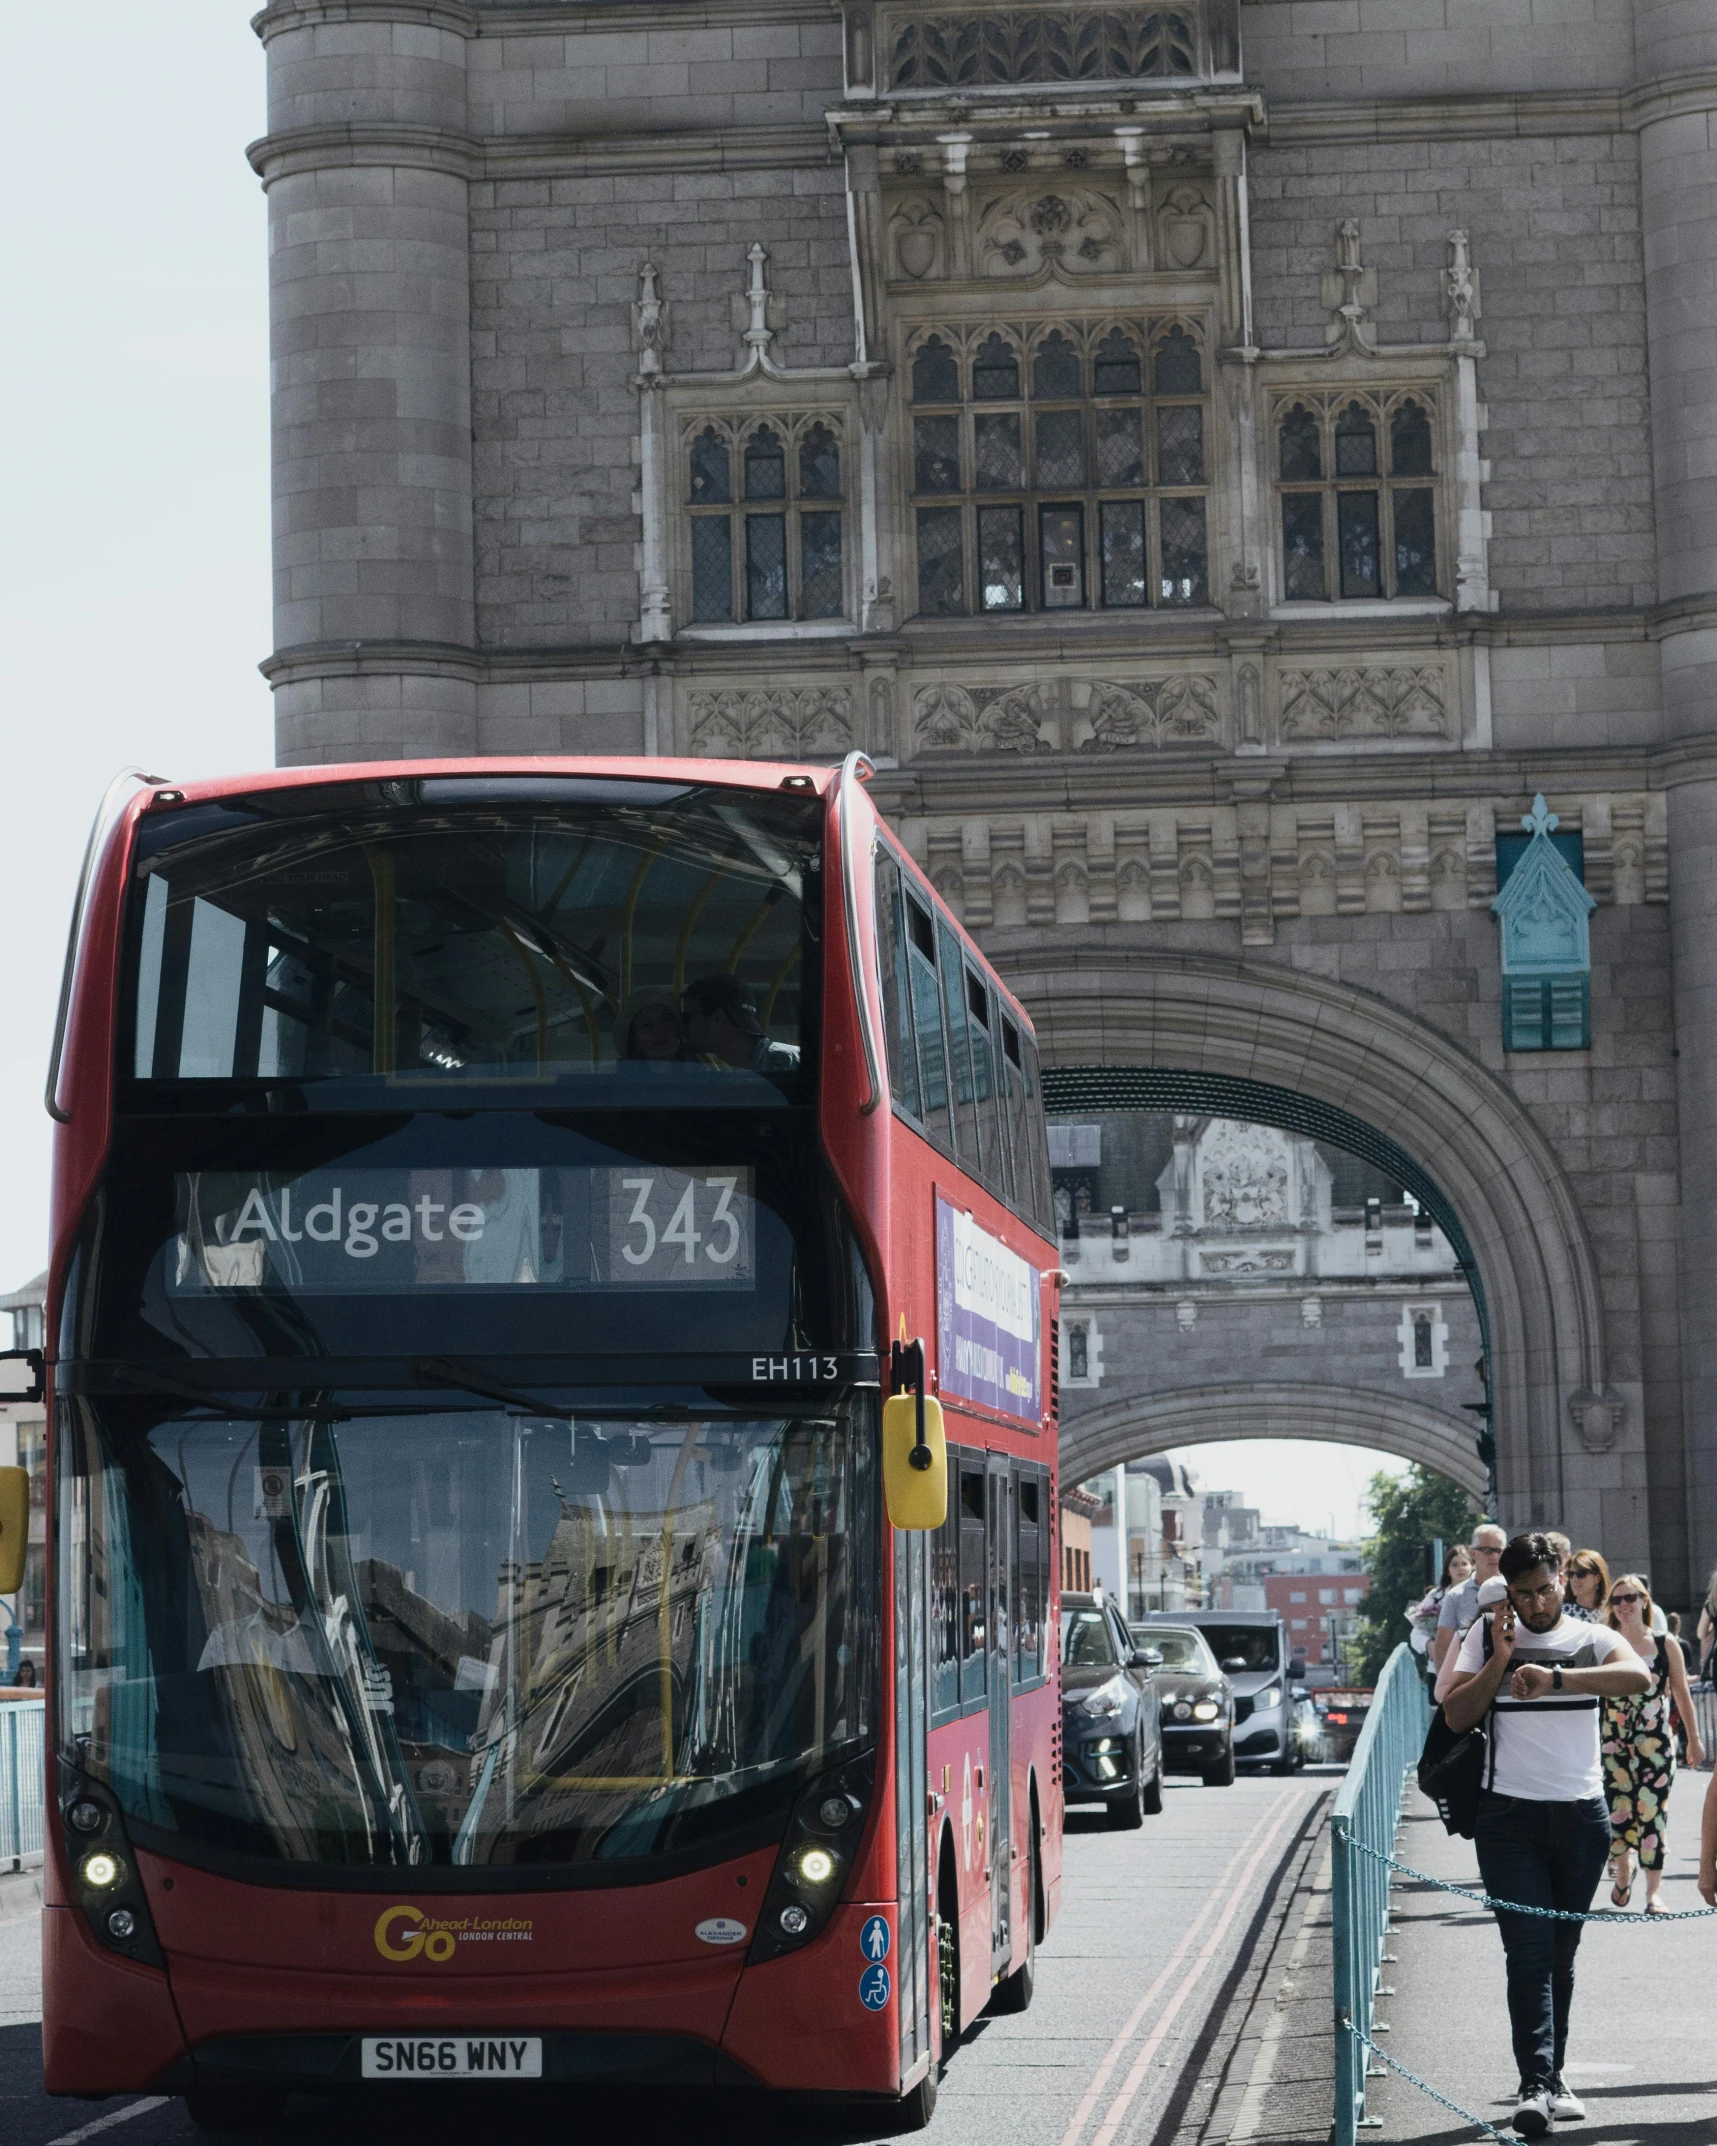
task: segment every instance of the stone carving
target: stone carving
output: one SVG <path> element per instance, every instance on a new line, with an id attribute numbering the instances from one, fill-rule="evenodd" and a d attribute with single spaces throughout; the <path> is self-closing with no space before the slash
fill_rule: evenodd
<path id="1" fill-rule="evenodd" d="M 770 687 L 693 692 L 689 699 L 692 751 L 705 756 L 789 759 L 843 754 L 853 747 L 851 695 L 843 688 L 792 688 Z"/>
<path id="2" fill-rule="evenodd" d="M 1476 323 L 1482 312 L 1478 270 L 1471 264 L 1468 232 L 1455 229 L 1448 238 L 1449 260 L 1440 277 L 1444 306 L 1451 320 L 1451 339 L 1458 342 L 1473 340 L 1476 334 Z"/>
<path id="3" fill-rule="evenodd" d="M 1375 325 L 1371 317 L 1378 298 L 1376 270 L 1364 267 L 1361 258 L 1361 228 L 1357 219 L 1344 218 L 1336 229 L 1336 266 L 1323 272 L 1321 289 L 1322 303 L 1331 316 L 1326 326 L 1326 341 L 1331 347 L 1370 349 L 1375 342 Z"/>
<path id="4" fill-rule="evenodd" d="M 1292 1156 L 1288 1136 L 1272 1127 L 1223 1119 L 1214 1123 L 1201 1145 L 1198 1167 L 1203 1223 L 1206 1228 L 1280 1227 L 1290 1223 L 1289 1176 Z"/>
<path id="5" fill-rule="evenodd" d="M 1323 738 L 1421 736 L 1448 735 L 1447 680 L 1441 665 L 1405 666 L 1345 667 L 1338 670 L 1286 670 L 1281 674 L 1282 737 Z"/>
<path id="6" fill-rule="evenodd" d="M 1197 11 L 1190 5 L 1173 9 L 1024 9 L 982 14 L 964 12 L 917 16 L 896 23 L 890 58 L 890 86 L 897 90 L 1051 81 L 1128 80 L 1154 76 L 1191 77 L 1198 73 Z"/>
<path id="7" fill-rule="evenodd" d="M 915 697 L 915 728 L 925 748 L 1037 752 L 1051 749 L 1053 741 L 1042 734 L 1047 711 L 1042 688 L 1034 684 L 1021 687 L 966 690 L 956 686 L 922 687 Z"/>
<path id="8" fill-rule="evenodd" d="M 912 198 L 901 203 L 896 210 L 891 226 L 894 262 L 899 275 L 910 280 L 921 280 L 941 273 L 944 229 L 942 217 L 928 200 Z"/>
<path id="9" fill-rule="evenodd" d="M 1625 1399 L 1612 1386 L 1601 1388 L 1584 1387 L 1576 1390 L 1568 1397 L 1569 1412 L 1579 1438 L 1589 1452 L 1607 1451 L 1614 1445 L 1623 1425 L 1626 1413 Z"/>
<path id="10" fill-rule="evenodd" d="M 645 262 L 639 270 L 640 293 L 632 308 L 634 345 L 639 352 L 639 374 L 647 379 L 660 375 L 664 369 L 664 354 L 667 342 L 669 307 L 660 295 L 658 270 L 653 263 Z"/>
<path id="11" fill-rule="evenodd" d="M 1292 1273 L 1295 1269 L 1295 1253 L 1291 1250 L 1250 1250 L 1242 1252 L 1213 1253 L 1201 1249 L 1198 1256 L 1199 1269 L 1201 1276 L 1238 1275 L 1253 1273 Z"/>
<path id="12" fill-rule="evenodd" d="M 1095 681 L 1090 690 L 1090 735 L 1081 741 L 1079 750 L 1089 751 L 1215 738 L 1221 724 L 1214 680 L 1202 675 L 1184 674 L 1165 679 L 1127 683 Z"/>
<path id="13" fill-rule="evenodd" d="M 1209 210 L 1204 198 L 1195 188 L 1176 187 L 1168 197 L 1159 219 L 1164 263 L 1188 270 L 1196 267 L 1205 259 L 1209 246 Z"/>
<path id="14" fill-rule="evenodd" d="M 1242 666 L 1236 676 L 1235 694 L 1237 723 L 1240 741 L 1248 745 L 1261 743 L 1261 679 L 1258 667 L 1249 663 Z"/>
<path id="15" fill-rule="evenodd" d="M 988 277 L 1030 277 L 1057 272 L 1067 277 L 1115 273 L 1126 267 L 1123 215 L 1115 198 L 1087 189 L 1072 189 L 1035 198 L 1012 193 L 987 203 L 978 224 L 977 251 L 979 274 Z"/>

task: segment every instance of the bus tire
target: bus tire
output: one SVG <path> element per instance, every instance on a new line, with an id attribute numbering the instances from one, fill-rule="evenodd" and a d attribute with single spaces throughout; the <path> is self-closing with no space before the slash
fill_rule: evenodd
<path id="1" fill-rule="evenodd" d="M 932 2120 L 938 2098 L 938 2079 L 936 2065 L 931 2065 L 923 2077 L 899 2100 L 896 2128 L 901 2134 L 924 2130 Z"/>
<path id="2" fill-rule="evenodd" d="M 994 1986 L 988 2009 L 992 2014 L 1022 2014 L 1030 2008 L 1034 1992 L 1035 1972 L 1035 1912 L 1037 1848 L 1035 1831 L 1029 1847 L 1026 1889 L 1027 1908 L 1025 1917 L 1026 1947 L 1024 1960 Z"/>
<path id="3" fill-rule="evenodd" d="M 1142 1738 L 1135 1742 L 1133 1750 L 1132 1779 L 1125 1796 L 1109 1801 L 1106 1814 L 1109 1827 L 1116 1830 L 1135 1830 L 1142 1827 L 1145 1813 L 1144 1786 L 1142 1779 Z"/>
<path id="4" fill-rule="evenodd" d="M 941 2059 L 945 2065 L 959 2042 L 962 2029 L 958 1915 L 958 1883 L 953 1861 L 951 1842 L 945 1841 L 938 1892 L 937 1937 L 937 1987 L 939 1996 Z"/>
<path id="5" fill-rule="evenodd" d="M 1204 1785 L 1212 1787 L 1223 1787 L 1235 1785 L 1236 1773 L 1233 1745 L 1231 1739 L 1225 1748 L 1223 1757 L 1214 1765 L 1205 1769 L 1202 1776 Z"/>

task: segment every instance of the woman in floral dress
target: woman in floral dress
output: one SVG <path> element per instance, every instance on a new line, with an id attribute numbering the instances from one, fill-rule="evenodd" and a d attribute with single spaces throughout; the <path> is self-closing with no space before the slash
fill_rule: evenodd
<path id="1" fill-rule="evenodd" d="M 1652 1688 L 1639 1696 L 1602 1699 L 1602 1756 L 1613 1833 L 1611 1901 L 1616 1908 L 1626 1907 L 1632 1894 L 1634 1856 L 1646 1877 L 1646 1913 L 1661 1913 L 1665 1818 L 1675 1771 L 1675 1740 L 1670 1714 L 1671 1698 L 1688 1732 L 1689 1762 L 1697 1768 L 1704 1762 L 1681 1650 L 1651 1630 L 1653 1606 L 1646 1581 L 1632 1573 L 1619 1576 L 1610 1587 L 1608 1621 L 1653 1670 Z"/>

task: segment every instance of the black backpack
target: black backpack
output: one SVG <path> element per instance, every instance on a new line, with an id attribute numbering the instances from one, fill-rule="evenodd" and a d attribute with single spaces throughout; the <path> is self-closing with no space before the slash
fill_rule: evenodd
<path id="1" fill-rule="evenodd" d="M 1494 1738 L 1488 1727 L 1492 1717 L 1489 1712 L 1477 1723 L 1461 1733 L 1450 1729 L 1440 1705 L 1434 1713 L 1417 1769 L 1418 1786 L 1435 1805 L 1447 1832 L 1468 1839 L 1474 1838 L 1481 1796 L 1494 1774 Z M 1487 1621 L 1482 1640 L 1487 1661 L 1492 1653 L 1491 1630 Z"/>

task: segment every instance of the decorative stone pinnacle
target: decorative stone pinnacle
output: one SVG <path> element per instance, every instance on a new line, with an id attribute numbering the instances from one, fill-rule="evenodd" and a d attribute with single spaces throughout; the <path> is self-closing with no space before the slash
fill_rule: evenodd
<path id="1" fill-rule="evenodd" d="M 1538 792 L 1534 799 L 1532 811 L 1522 816 L 1520 824 L 1525 831 L 1534 836 L 1547 836 L 1560 826 L 1558 815 L 1548 812 L 1544 795 Z"/>
<path id="2" fill-rule="evenodd" d="M 647 260 L 640 268 L 640 292 L 633 308 L 635 340 L 640 351 L 639 372 L 641 379 L 653 379 L 663 372 L 663 351 L 666 341 L 666 323 L 667 307 L 660 295 L 658 269 Z"/>
<path id="3" fill-rule="evenodd" d="M 746 295 L 750 321 L 744 332 L 744 340 L 761 356 L 773 339 L 773 332 L 768 324 L 769 292 L 765 272 L 768 255 L 761 242 L 757 240 L 747 252 L 750 274 Z"/>
<path id="4" fill-rule="evenodd" d="M 1469 237 L 1467 231 L 1458 229 L 1448 234 L 1449 259 L 1440 277 L 1445 306 L 1451 320 L 1451 334 L 1454 341 L 1472 341 L 1476 334 L 1476 322 L 1481 312 L 1478 273 L 1471 263 Z"/>
<path id="5" fill-rule="evenodd" d="M 1323 303 L 1332 315 L 1325 336 L 1331 345 L 1369 349 L 1375 336 L 1371 315 L 1377 299 L 1376 270 L 1365 268 L 1361 255 L 1361 227 L 1357 218 L 1343 218 L 1336 227 L 1336 256 L 1334 268 L 1323 272 Z"/>

